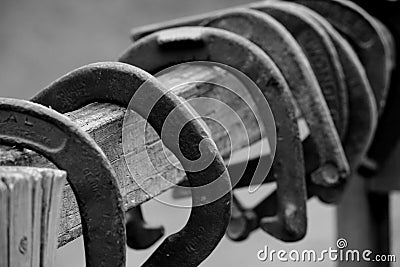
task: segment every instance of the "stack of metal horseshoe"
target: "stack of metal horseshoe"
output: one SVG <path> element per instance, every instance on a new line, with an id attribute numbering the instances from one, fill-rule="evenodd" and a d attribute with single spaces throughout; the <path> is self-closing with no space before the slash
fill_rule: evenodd
<path id="1" fill-rule="evenodd" d="M 307 228 L 306 201 L 314 196 L 327 203 L 338 204 L 348 182 L 354 174 L 370 177 L 376 176 L 393 151 L 400 135 L 400 117 L 397 112 L 400 95 L 397 54 L 400 22 L 396 14 L 400 4 L 392 1 L 364 1 L 326 0 L 299 0 L 287 1 L 270 0 L 134 29 L 131 36 L 133 43 L 116 62 L 91 64 L 70 72 L 51 84 L 29 101 L 0 98 L 0 143 L 31 149 L 41 154 L 67 173 L 67 179 L 75 195 L 81 216 L 87 266 L 125 266 L 125 243 L 135 249 L 147 249 L 164 235 L 163 228 L 146 225 L 140 207 L 129 210 L 125 225 L 125 213 L 116 175 L 108 159 L 90 136 L 62 114 L 75 110 L 94 102 L 107 102 L 130 108 L 148 120 L 162 140 L 184 166 L 187 159 L 195 161 L 204 151 L 217 155 L 207 168 L 197 172 L 185 171 L 190 187 L 200 186 L 218 180 L 221 187 L 230 188 L 235 166 L 225 166 L 223 159 L 200 119 L 196 117 L 190 108 L 182 104 L 182 99 L 168 90 L 152 74 L 176 64 L 197 61 L 209 61 L 223 64 L 241 71 L 253 81 L 269 104 L 276 122 L 277 134 L 276 155 L 270 172 L 265 173 L 265 182 L 277 182 L 277 189 L 254 208 L 248 210 L 232 193 L 238 187 L 248 186 L 260 158 L 251 159 L 237 186 L 214 202 L 193 208 L 188 222 L 182 230 L 168 237 L 142 266 L 197 266 L 209 256 L 226 233 L 231 240 L 242 241 L 258 228 L 283 241 L 291 242 L 300 240 L 305 236 Z M 178 121 L 184 119 L 190 123 L 182 128 L 179 139 L 163 138 L 162 127 L 167 119 Z M 297 111 L 305 120 L 310 133 L 303 141 L 299 134 Z M 206 197 L 198 192 L 192 195 L 193 207 Z M 141 94 L 132 105 L 131 100 L 136 93 Z M 146 93 L 137 89 L 146 83 Z M 257 92 L 248 92 L 254 97 Z"/>

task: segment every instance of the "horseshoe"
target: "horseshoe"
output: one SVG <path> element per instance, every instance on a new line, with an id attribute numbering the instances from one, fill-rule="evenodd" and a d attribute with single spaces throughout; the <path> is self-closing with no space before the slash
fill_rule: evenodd
<path id="1" fill-rule="evenodd" d="M 325 151 L 333 154 L 341 144 L 322 94 L 320 89 L 306 57 L 297 43 L 288 31 L 274 19 L 263 13 L 249 10 L 250 11 L 236 11 L 228 12 L 207 22 L 206 26 L 220 27 L 243 35 L 263 49 L 266 53 L 270 55 L 282 72 L 288 82 L 290 88 L 293 93 L 306 120 L 310 129 L 311 135 L 309 138 L 314 139 L 313 144 L 320 144 L 316 151 Z M 327 162 L 335 162 L 328 158 Z M 344 134 L 344 128 L 341 132 Z"/>
<path id="2" fill-rule="evenodd" d="M 243 9 L 228 11 L 212 17 L 209 17 L 198 25 L 224 29 L 236 33 L 245 37 L 263 49 L 274 61 L 285 77 L 292 92 L 310 127 L 311 133 L 311 137 L 316 139 L 315 144 L 321 144 L 322 148 L 316 150 L 321 151 L 335 151 L 341 144 L 318 84 L 308 63 L 307 59 L 300 48 L 297 43 L 287 30 L 271 17 L 261 12 Z M 246 177 L 253 177 L 254 171 L 249 175 L 245 173 Z M 237 240 L 242 240 L 242 236 L 231 238 Z M 258 159 L 254 163 L 258 165 Z M 238 231 L 235 229 L 235 237 Z"/>
<path id="3" fill-rule="evenodd" d="M 225 29 L 245 37 L 263 49 L 275 62 L 285 78 L 309 126 L 311 134 L 309 138 L 314 139 L 314 144 L 320 144 L 321 146 L 317 151 L 335 151 L 341 144 L 324 98 L 306 57 L 297 43 L 291 35 L 281 24 L 271 17 L 264 13 L 253 10 L 239 9 L 234 11 L 230 11 L 209 19 L 205 23 L 201 23 L 202 26 L 212 27 Z M 248 237 L 250 231 L 243 228 L 242 234 L 239 234 L 238 223 L 232 223 L 229 225 L 234 225 L 235 229 L 227 232 L 231 239 L 240 241 Z M 250 225 L 256 225 L 249 219 L 245 220 L 241 217 L 239 220 L 246 221 Z M 258 220 L 262 219 L 262 214 L 257 214 Z M 250 211 L 245 211 L 242 215 L 251 214 Z M 256 218 L 256 216 L 252 215 L 249 218 Z M 238 210 L 243 210 L 239 206 Z"/>
<path id="4" fill-rule="evenodd" d="M 337 60 L 336 54 L 331 43 L 330 44 L 327 36 L 323 36 L 322 38 L 325 43 L 324 51 L 328 49 L 327 53 L 331 56 L 326 60 L 331 63 L 327 68 L 335 72 L 337 77 L 333 78 L 331 82 L 326 82 L 326 73 L 321 73 L 319 77 L 319 81 L 324 83 L 321 86 L 329 107 L 331 108 L 331 113 L 340 136 L 343 136 L 345 132 L 347 123 L 347 103 L 346 90 L 344 89 L 343 74 L 340 65 Z M 238 8 L 232 8 L 221 11 L 216 11 L 194 16 L 186 17 L 165 22 L 153 24 L 136 28 L 131 31 L 131 40 L 136 41 L 144 37 L 157 31 L 176 27 L 189 26 L 206 25 L 208 21 L 214 18 L 230 12 L 234 12 Z M 270 2 L 264 2 L 256 4 L 241 6 L 244 8 L 250 8 L 257 9 L 257 6 L 261 8 L 265 5 L 278 5 L 281 3 L 277 1 L 272 1 Z M 320 73 L 320 68 L 315 67 L 314 71 L 318 74 Z M 315 65 L 322 63 L 313 61 Z M 335 90 L 335 86 L 341 89 L 339 90 Z M 306 22 L 313 23 L 306 19 Z M 323 35 L 325 33 L 318 33 Z M 318 26 L 314 25 L 312 26 L 316 27 Z M 308 55 L 310 58 L 311 54 Z"/>
<path id="5" fill-rule="evenodd" d="M 314 149 L 309 147 L 310 154 L 320 156 L 319 160 L 311 159 L 307 162 L 312 162 L 309 173 L 316 167 L 317 163 L 322 164 L 329 162 L 331 163 L 343 161 L 337 165 L 342 167 L 343 173 L 334 178 L 330 177 L 324 180 L 317 182 L 332 187 L 341 184 L 340 178 L 346 177 L 349 171 L 340 142 L 331 120 L 324 105 L 321 93 L 317 91 L 319 90 L 314 78 L 304 74 L 312 72 L 304 61 L 303 53 L 291 36 L 282 34 L 283 31 L 287 32 L 274 21 L 270 22 L 272 18 L 260 18 L 261 14 L 254 15 L 252 20 L 258 19 L 258 23 L 247 19 L 247 24 L 251 24 L 253 27 L 238 26 L 231 21 L 241 18 L 233 18 L 240 16 L 239 12 L 247 12 L 240 9 L 230 11 L 210 13 L 198 16 L 191 19 L 182 19 L 170 22 L 165 25 L 154 25 L 138 30 L 134 36 L 143 36 L 161 27 L 169 27 L 173 25 L 199 25 L 216 27 L 226 29 L 245 36 L 258 45 L 272 57 L 282 71 L 292 90 L 308 122 L 311 129 L 311 136 L 316 136 L 316 140 L 312 142 L 306 140 L 305 145 L 318 147 Z M 342 136 L 345 134 L 345 127 L 347 116 L 347 93 L 344 88 L 330 91 L 341 91 L 340 95 L 332 99 L 337 101 L 330 101 L 331 113 L 343 116 L 336 116 L 336 125 Z M 285 42 L 290 45 L 292 58 L 288 57 L 281 57 L 282 53 L 289 53 L 281 51 L 279 42 Z M 272 36 L 268 41 L 263 38 L 265 35 Z M 291 66 L 301 68 L 297 71 L 291 69 Z M 306 88 L 312 89 L 308 94 L 304 93 Z M 321 79 L 325 79 L 326 73 L 321 73 Z M 325 83 L 327 88 L 331 89 L 331 83 Z M 325 92 L 325 96 L 328 94 L 337 94 L 334 92 Z M 318 61 L 314 60 L 315 65 L 321 64 Z M 314 99 L 311 106 L 310 98 Z M 242 13 L 242 20 L 246 19 Z M 212 26 L 212 20 L 216 22 Z M 332 46 L 332 53 L 335 52 Z M 319 98 L 319 102 L 314 100 Z M 268 22 L 269 27 L 265 26 Z M 317 180 L 315 177 L 312 181 Z M 263 30 L 261 25 L 264 25 Z M 302 62 L 301 66 L 298 65 Z"/>
<path id="6" fill-rule="evenodd" d="M 227 65 L 241 71 L 256 83 L 271 106 L 273 114 L 277 123 L 277 146 L 276 155 L 273 165 L 273 172 L 281 182 L 278 187 L 278 196 L 284 198 L 284 204 L 278 208 L 278 215 L 270 219 L 266 231 L 272 235 L 282 240 L 298 240 L 304 236 L 306 229 L 306 206 L 298 206 L 306 199 L 299 199 L 305 189 L 299 186 L 304 178 L 304 166 L 302 160 L 302 150 L 297 125 L 294 114 L 292 95 L 283 77 L 271 59 L 259 48 L 249 41 L 235 34 L 223 30 L 203 27 L 181 27 L 183 28 L 170 29 L 158 32 L 145 37 L 135 43 L 123 54 L 120 61 L 138 66 L 152 73 L 175 64 L 194 61 L 211 61 Z M 257 92 L 249 91 L 258 105 L 259 108 L 265 100 L 258 97 L 254 98 Z M 264 124 L 268 123 L 268 119 Z"/>
<path id="7" fill-rule="evenodd" d="M 37 104 L 21 100 L 0 98 L 0 142 L 7 145 L 15 145 L 30 149 L 41 154 L 50 160 L 59 168 L 68 172 L 67 179 L 76 197 L 82 221 L 82 230 L 84 238 L 86 266 L 125 266 L 125 221 L 122 200 L 113 169 L 106 157 L 94 141 L 84 132 L 67 118 L 56 112 Z"/>
<path id="8" fill-rule="evenodd" d="M 141 250 L 146 249 L 150 247 L 163 237 L 165 231 L 162 226 L 156 226 L 148 224 L 144 219 L 142 211 L 140 206 L 138 206 L 133 208 L 126 212 L 126 224 L 127 244 L 131 249 Z M 71 96 L 70 102 L 78 103 L 82 95 L 77 94 Z M 44 103 L 50 107 L 54 104 L 50 102 L 41 102 L 41 100 L 37 97 L 32 100 L 35 102 L 39 102 Z M 73 107 L 76 109 L 81 108 L 88 103 L 84 102 L 85 104 L 80 106 L 76 105 Z M 58 111 L 65 114 L 65 109 L 59 109 Z M 108 100 L 113 103 L 113 96 Z M 108 102 L 104 98 L 103 101 Z"/>
<path id="9" fill-rule="evenodd" d="M 335 50 L 333 45 L 326 33 L 316 23 L 306 16 L 305 16 L 295 7 L 287 3 L 279 2 L 266 2 L 259 4 L 250 5 L 251 8 L 267 13 L 272 16 L 284 25 L 292 34 L 302 48 L 308 58 L 316 76 L 320 83 L 321 88 L 333 117 L 337 114 L 342 114 L 342 117 L 348 117 L 347 96 L 347 91 L 343 84 L 343 72 Z M 326 187 L 327 189 L 339 186 L 343 186 L 349 173 L 349 165 L 343 166 L 343 174 L 332 181 L 326 179 L 323 182 L 317 181 L 311 176 L 309 184 Z M 310 169 L 310 164 L 315 161 L 306 157 L 314 154 L 305 152 L 306 171 Z M 323 190 L 315 193 L 322 199 L 325 198 Z M 339 145 L 337 153 L 342 152 Z"/>
<path id="10" fill-rule="evenodd" d="M 398 115 L 400 112 L 400 107 L 398 104 L 400 100 L 400 60 L 399 53 L 394 52 L 400 50 L 400 21 L 399 17 L 400 3 L 397 1 L 378 1 L 374 0 L 366 1 L 361 1 L 355 0 L 354 2 L 359 5 L 358 9 L 363 8 L 370 14 L 381 22 L 387 30 L 382 30 L 378 32 L 386 39 L 388 34 L 392 36 L 394 44 L 389 46 L 391 53 L 390 58 L 394 59 L 393 63 L 394 67 L 391 77 L 390 86 L 385 107 L 379 118 L 377 130 L 373 141 L 368 153 L 368 161 L 373 164 L 364 164 L 359 170 L 362 175 L 366 177 L 376 176 L 384 164 L 392 154 L 400 137 L 400 119 Z M 392 51 L 394 47 L 395 51 Z"/>
<path id="11" fill-rule="evenodd" d="M 322 1 L 312 0 L 293 0 L 297 3 L 304 5 L 317 12 L 326 19 L 347 38 L 358 55 L 365 69 L 374 93 L 378 108 L 380 114 L 383 109 L 388 91 L 390 82 L 390 52 L 385 44 L 383 33 L 380 30 L 378 25 L 372 17 L 358 6 L 349 1 L 337 0 Z"/>
<path id="12" fill-rule="evenodd" d="M 344 71 L 346 86 L 348 88 L 349 100 L 349 124 L 347 133 L 343 140 L 343 145 L 352 173 L 356 172 L 359 165 L 365 157 L 374 135 L 377 123 L 378 113 L 376 104 L 372 89 L 370 85 L 364 69 L 360 61 L 348 42 L 321 16 L 315 12 L 307 8 L 302 8 L 304 13 L 313 19 L 323 27 L 330 37 L 338 53 L 339 59 Z M 328 200 L 324 202 L 338 202 L 338 199 Z"/>
<path id="13" fill-rule="evenodd" d="M 51 105 L 53 109 L 63 112 L 74 110 L 86 104 L 94 102 L 109 102 L 134 109 L 138 114 L 146 118 L 159 135 L 168 116 L 168 121 L 186 121 L 179 138 L 179 148 L 175 143 L 176 139 L 170 138 L 163 139 L 164 144 L 176 155 L 184 167 L 190 167 L 190 163 L 186 163 L 188 159 L 192 161 L 200 158 L 201 153 L 214 156 L 210 165 L 204 170 L 186 173 L 191 187 L 201 186 L 218 179 L 219 189 L 228 191 L 217 200 L 211 203 L 203 204 L 210 196 L 203 192 L 193 191 L 193 206 L 189 220 L 183 229 L 167 238 L 163 242 L 142 266 L 197 266 L 208 257 L 221 240 L 229 222 L 230 214 L 231 189 L 230 180 L 222 160 L 213 141 L 209 138 L 201 124 L 194 116 L 192 112 L 174 95 L 166 91 L 158 81 L 146 72 L 130 65 L 114 62 L 116 63 L 102 63 L 92 64 L 70 72 L 53 83 L 32 99 L 35 101 L 47 105 Z M 146 82 L 146 90 L 137 90 Z M 135 99 L 132 106 L 128 105 L 135 94 Z M 200 154 L 199 146 L 202 142 Z"/>
<path id="14" fill-rule="evenodd" d="M 343 71 L 337 58 L 337 53 L 327 35 L 315 22 L 305 16 L 298 10 L 298 6 L 288 3 L 277 1 L 266 2 L 250 5 L 251 8 L 267 14 L 271 16 L 281 23 L 292 35 L 298 43 L 307 57 L 313 71 L 319 83 L 327 103 L 329 107 L 337 129 L 343 137 L 348 123 L 343 124 L 343 120 L 347 122 L 348 112 L 347 108 L 348 104 L 347 94 L 343 80 Z"/>

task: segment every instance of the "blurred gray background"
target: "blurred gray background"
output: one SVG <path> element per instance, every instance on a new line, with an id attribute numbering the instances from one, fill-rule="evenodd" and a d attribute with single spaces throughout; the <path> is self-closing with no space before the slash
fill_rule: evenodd
<path id="1" fill-rule="evenodd" d="M 54 0 L 0 0 L 0 96 L 28 99 L 45 86 L 70 70 L 92 62 L 115 60 L 129 45 L 129 32 L 132 27 L 241 4 L 249 1 L 242 0 L 119 0 L 115 1 L 95 0 L 72 0 L 68 1 Z M 287 244 L 280 242 L 260 231 L 255 232 L 248 241 L 240 243 L 232 243 L 225 238 L 211 257 L 201 266 L 264 266 L 272 263 L 258 261 L 256 253 L 266 245 L 275 250 L 284 249 L 315 249 L 319 251 L 336 245 L 335 208 L 323 205 L 314 200 L 309 203 L 309 231 L 305 240 L 294 244 Z M 165 225 L 168 233 L 176 231 L 186 222 L 189 211 L 169 207 L 151 200 L 144 205 L 145 216 L 153 223 Z M 58 250 L 57 266 L 84 266 L 82 239 L 77 240 Z M 140 252 L 128 250 L 128 266 L 137 266 L 147 258 L 151 251 Z M 294 266 L 334 266 L 332 262 L 323 263 L 290 263 Z M 400 241 L 399 227 L 393 223 L 394 240 Z M 394 242 L 394 252 L 399 252 L 399 242 Z M 396 212 L 392 221 L 400 221 L 399 212 Z M 274 262 L 273 266 L 285 266 L 289 264 Z M 254 203 L 256 199 L 247 199 L 248 204 Z M 399 198 L 395 198 L 396 207 L 400 203 Z M 164 197 L 169 198 L 171 194 L 167 193 Z"/>

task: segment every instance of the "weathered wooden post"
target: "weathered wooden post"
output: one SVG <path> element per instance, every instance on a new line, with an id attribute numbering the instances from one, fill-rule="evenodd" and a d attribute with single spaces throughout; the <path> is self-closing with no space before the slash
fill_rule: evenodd
<path id="1" fill-rule="evenodd" d="M 44 169 L 28 167 L 0 167 L 0 266 L 4 267 L 13 266 L 28 266 L 35 267 L 39 266 L 48 267 L 54 266 L 55 260 L 55 252 L 57 248 L 57 242 L 58 230 L 62 199 L 62 194 L 65 184 L 66 172 L 53 169 Z"/>

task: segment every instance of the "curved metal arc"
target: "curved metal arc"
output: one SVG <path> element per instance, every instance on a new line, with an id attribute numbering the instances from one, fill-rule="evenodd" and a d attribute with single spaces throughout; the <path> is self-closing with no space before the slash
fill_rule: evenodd
<path id="1" fill-rule="evenodd" d="M 298 103 L 300 103 L 299 107 L 305 115 L 312 128 L 315 121 L 323 121 L 325 119 L 315 120 L 314 116 L 321 117 L 325 114 L 325 118 L 329 118 L 329 112 L 327 106 L 319 106 L 318 100 L 323 99 L 321 91 L 312 91 L 312 89 L 319 90 L 318 86 L 313 88 L 308 84 L 303 87 L 309 92 L 302 92 L 299 83 L 306 82 L 310 80 L 292 81 L 296 77 L 289 77 L 298 72 L 293 69 L 301 63 L 293 59 L 292 55 L 298 59 L 296 52 L 302 53 L 300 48 L 296 46 L 291 46 L 296 43 L 290 36 L 278 22 L 261 12 L 250 10 L 238 10 L 225 13 L 209 19 L 201 25 L 205 26 L 219 28 L 230 31 L 245 37 L 263 49 L 274 61 L 285 77 L 294 96 Z M 293 217 L 293 214 L 287 211 L 283 212 L 282 208 L 293 205 L 295 210 L 305 210 L 306 204 L 306 190 L 305 179 L 296 181 L 291 177 L 276 177 L 278 185 L 278 209 L 275 217 L 269 218 L 270 223 L 266 223 L 265 227 L 268 231 L 279 232 L 286 228 L 293 228 L 297 227 L 303 230 L 297 230 L 295 237 L 287 233 L 282 233 L 279 235 L 287 241 L 296 241 L 300 239 L 304 236 L 307 222 L 302 220 L 298 220 L 290 226 L 276 226 L 290 221 L 289 217 Z M 304 104 L 304 97 L 306 94 L 312 103 Z M 316 111 L 308 109 L 316 106 L 321 107 Z M 283 52 L 289 53 L 292 56 L 282 56 Z M 264 38 L 267 36 L 271 39 L 268 41 Z M 319 131 L 322 125 L 317 125 Z M 302 66 L 298 67 L 303 70 Z"/>
<path id="2" fill-rule="evenodd" d="M 304 166 L 302 162 L 302 150 L 298 135 L 298 130 L 294 115 L 293 105 L 294 101 L 284 79 L 271 59 L 259 48 L 247 40 L 232 33 L 223 30 L 199 27 L 185 27 L 183 28 L 165 30 L 148 36 L 135 43 L 125 52 L 120 61 L 135 65 L 153 73 L 161 69 L 175 64 L 194 61 L 210 61 L 225 64 L 235 68 L 251 78 L 261 89 L 264 97 L 268 100 L 275 118 L 280 123 L 276 159 L 276 174 L 289 177 L 300 182 L 304 177 Z M 292 231 L 293 222 L 274 221 L 271 234 L 279 238 L 288 238 L 287 233 L 294 235 L 302 235 L 303 228 L 298 232 Z M 305 208 L 296 210 L 294 214 L 290 219 L 297 222 L 298 217 L 305 221 Z M 279 212 L 285 214 L 287 208 L 285 204 Z M 264 100 L 258 98 L 254 98 L 260 106 Z M 265 72 L 260 72 L 259 69 L 265 69 Z M 285 203 L 291 208 L 291 203 Z M 256 92 L 250 92 L 254 96 Z"/>
<path id="3" fill-rule="evenodd" d="M 174 265 L 185 264 L 189 266 L 200 264 L 212 251 L 216 247 L 223 235 L 229 221 L 230 211 L 230 180 L 225 167 L 214 143 L 210 141 L 203 142 L 208 136 L 198 120 L 193 119 L 192 111 L 186 109 L 180 100 L 171 93 L 166 92 L 162 85 L 158 83 L 156 79 L 146 72 L 130 65 L 117 62 L 113 63 L 102 63 L 92 64 L 74 71 L 66 75 L 53 83 L 32 100 L 49 105 L 60 112 L 64 112 L 77 109 L 88 103 L 97 102 L 112 102 L 132 109 L 148 120 L 150 124 L 160 136 L 165 119 L 171 111 L 177 108 L 175 112 L 177 119 L 184 119 L 188 122 L 181 135 L 179 147 L 169 139 L 163 140 L 166 146 L 178 155 L 178 159 L 187 159 L 193 160 L 200 157 L 200 151 L 196 149 L 202 141 L 202 147 L 215 156 L 212 164 L 202 171 L 187 174 L 191 186 L 201 185 L 219 179 L 221 184 L 227 192 L 220 199 L 209 204 L 193 208 L 188 223 L 182 230 L 165 240 L 146 262 L 144 266 Z M 196 192 L 193 196 L 193 204 L 201 204 L 204 195 Z M 146 90 L 136 90 L 146 83 Z M 137 92 L 133 105 L 129 102 Z M 190 254 L 196 248 L 196 253 Z M 177 151 L 180 147 L 182 154 Z"/>
<path id="4" fill-rule="evenodd" d="M 286 79 L 290 88 L 299 104 L 298 107 L 308 122 L 311 132 L 311 136 L 324 133 L 324 136 L 337 136 L 336 131 L 333 135 L 329 133 L 330 128 L 317 125 L 319 131 L 313 130 L 316 121 L 324 122 L 324 125 L 333 125 L 329 111 L 318 83 L 306 56 L 296 40 L 284 26 L 274 18 L 266 13 L 257 10 L 245 9 L 236 9 L 208 19 L 200 26 L 206 26 L 225 29 L 245 37 L 263 49 L 274 61 Z M 337 130 L 342 137 L 346 131 L 347 121 L 347 117 L 337 111 L 334 120 Z M 329 122 L 325 121 L 329 118 Z M 339 143 L 337 139 L 335 143 Z M 313 102 L 316 104 L 309 104 Z M 318 99 L 317 103 L 314 102 Z"/>
<path id="5" fill-rule="evenodd" d="M 348 90 L 349 98 L 350 117 L 349 118 L 349 130 L 343 140 L 345 151 L 350 164 L 351 170 L 355 171 L 362 158 L 364 157 L 371 143 L 376 127 L 378 118 L 376 105 L 372 89 L 367 78 L 363 67 L 355 52 L 350 45 L 325 19 L 315 12 L 310 10 L 306 13 L 318 22 L 328 33 L 338 53 L 339 59 L 343 67 Z"/>
<path id="6" fill-rule="evenodd" d="M 400 111 L 400 105 L 398 105 L 400 97 L 400 92 L 399 88 L 400 82 L 399 74 L 400 68 L 400 58 L 399 53 L 393 53 L 391 45 L 391 41 L 389 36 L 388 45 L 391 57 L 394 61 L 394 68 L 391 75 L 390 86 L 385 107 L 379 118 L 378 126 L 371 146 L 368 152 L 368 156 L 370 163 L 364 165 L 360 171 L 363 176 L 368 177 L 376 176 L 385 163 L 391 156 L 400 136 L 400 118 L 398 115 Z M 380 21 L 390 32 L 394 39 L 394 49 L 399 51 L 400 47 L 400 20 L 398 15 L 400 4 L 398 1 L 379 1 L 375 0 L 365 1 L 355 0 L 354 3 L 357 4 L 372 16 Z M 381 29 L 384 39 L 387 39 L 387 31 L 380 26 L 377 27 Z"/>
<path id="7" fill-rule="evenodd" d="M 361 8 L 350 1 L 336 0 L 323 1 L 313 0 L 290 0 L 303 5 L 314 10 L 320 14 L 326 19 L 350 41 L 358 55 L 366 70 L 367 75 L 373 90 L 378 108 L 379 114 L 381 114 L 386 102 L 386 98 L 389 88 L 390 71 L 388 69 L 390 60 L 387 56 L 391 53 L 384 44 L 384 39 L 378 25 L 374 21 L 373 17 Z"/>
<path id="8" fill-rule="evenodd" d="M 82 222 L 82 232 L 84 233 L 86 266 L 125 266 L 125 220 L 122 200 L 114 173 L 112 168 L 102 151 L 92 139 L 64 116 L 42 106 L 26 101 L 0 98 L 0 116 L 13 116 L 15 120 L 2 121 L 0 129 L 0 141 L 13 145 L 20 145 L 42 154 L 54 163 L 59 168 L 67 171 L 67 178 L 75 194 L 77 200 Z M 60 143 L 64 144 L 56 149 L 51 144 Z"/>
<path id="9" fill-rule="evenodd" d="M 343 144 L 347 159 L 348 158 L 351 171 L 353 175 L 365 157 L 373 138 L 377 126 L 378 114 L 377 108 L 373 92 L 369 82 L 366 76 L 365 71 L 358 57 L 350 45 L 327 21 L 314 11 L 305 8 L 304 12 L 310 17 L 317 21 L 326 31 L 329 35 L 338 53 L 339 59 L 343 67 L 346 82 L 349 96 L 349 123 L 347 135 L 343 139 Z M 324 202 L 333 203 L 337 203 L 341 199 L 342 193 L 344 187 L 338 187 L 331 190 L 325 194 Z M 316 190 L 322 190 L 320 187 Z"/>

